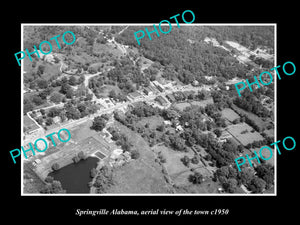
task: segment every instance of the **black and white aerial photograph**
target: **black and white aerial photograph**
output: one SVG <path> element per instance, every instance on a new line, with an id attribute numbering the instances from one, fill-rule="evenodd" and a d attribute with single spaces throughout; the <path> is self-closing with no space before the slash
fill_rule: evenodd
<path id="1" fill-rule="evenodd" d="M 276 75 L 270 69 L 276 67 L 276 24 L 186 24 L 182 21 L 179 28 L 175 23 L 169 24 L 165 22 L 161 26 L 150 24 L 22 24 L 22 36 L 23 52 L 18 55 L 22 70 L 22 157 L 21 195 L 215 195 L 244 195 L 276 195 L 275 163 L 276 151 L 273 146 L 263 151 L 259 149 L 274 142 L 276 125 L 275 118 L 276 110 L 275 87 Z M 273 76 L 259 75 L 268 70 Z"/>
<path id="2" fill-rule="evenodd" d="M 299 63 L 297 25 L 298 7 L 288 1 L 278 4 L 266 2 L 225 2 L 199 1 L 193 6 L 184 2 L 161 3 L 147 2 L 115 2 L 87 1 L 83 2 L 62 2 L 58 4 L 26 3 L 4 8 L 9 13 L 3 14 L 3 22 L 1 99 L 2 127 L 1 165 L 3 174 L 3 220 L 19 218 L 23 223 L 80 224 L 158 224 L 233 224 L 243 222 L 269 224 L 282 218 L 292 220 L 297 219 L 298 209 L 291 202 L 298 202 L 296 179 L 299 169 L 299 154 L 297 150 L 298 120 L 297 102 L 298 98 L 297 67 Z"/>

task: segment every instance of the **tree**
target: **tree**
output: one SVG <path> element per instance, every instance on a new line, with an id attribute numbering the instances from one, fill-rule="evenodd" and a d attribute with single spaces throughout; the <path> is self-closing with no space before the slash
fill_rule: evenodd
<path id="1" fill-rule="evenodd" d="M 138 150 L 132 150 L 131 153 L 131 158 L 134 159 L 138 159 L 140 156 L 140 154 Z"/>
<path id="2" fill-rule="evenodd" d="M 57 92 L 53 92 L 50 97 L 50 100 L 55 103 L 57 104 L 61 102 L 64 96 L 61 94 Z"/>
<path id="3" fill-rule="evenodd" d="M 74 163 L 77 163 L 81 160 L 80 159 L 77 155 L 72 158 L 72 159 Z"/>
<path id="4" fill-rule="evenodd" d="M 96 131 L 102 131 L 105 126 L 106 126 L 106 122 L 107 122 L 105 119 L 100 116 L 96 116 L 98 117 L 95 117 L 92 125 L 91 128 L 92 129 Z"/>
<path id="5" fill-rule="evenodd" d="M 103 166 L 99 171 L 97 174 L 97 178 L 96 176 L 95 181 L 93 184 L 94 187 L 96 187 L 98 193 L 103 193 L 107 190 L 106 189 L 110 187 L 114 182 L 111 170 L 109 170 L 107 166 Z"/>
<path id="6" fill-rule="evenodd" d="M 161 163 L 165 163 L 166 162 L 166 158 L 165 155 L 160 152 L 158 154 L 158 158 L 159 158 Z"/>
<path id="7" fill-rule="evenodd" d="M 51 169 L 55 171 L 58 170 L 60 167 L 58 163 L 54 163 L 51 168 L 53 168 Z"/>
<path id="8" fill-rule="evenodd" d="M 92 168 L 90 172 L 90 177 L 93 178 L 97 175 L 97 171 L 98 172 L 96 168 Z"/>
<path id="9" fill-rule="evenodd" d="M 49 126 L 53 124 L 53 119 L 50 117 L 49 116 L 46 120 L 46 125 Z"/>
<path id="10" fill-rule="evenodd" d="M 79 80 L 78 78 L 77 83 L 78 85 L 84 82 L 85 80 L 85 79 L 84 75 L 80 75 Z"/>
<path id="11" fill-rule="evenodd" d="M 42 125 L 43 121 L 44 120 L 40 117 L 36 119 L 36 122 L 40 125 Z"/>
<path id="12" fill-rule="evenodd" d="M 43 115 L 45 115 L 45 110 L 44 109 L 40 109 L 40 113 Z"/>
<path id="13" fill-rule="evenodd" d="M 43 104 L 44 102 L 44 101 L 41 97 L 37 95 L 33 95 L 32 97 L 32 101 L 35 105 L 39 105 L 38 106 Z"/>
<path id="14" fill-rule="evenodd" d="M 113 99 L 116 100 L 117 99 L 117 95 L 115 91 L 116 90 L 112 90 L 110 91 L 108 96 Z"/>
<path id="15" fill-rule="evenodd" d="M 24 115 L 28 112 L 33 110 L 34 106 L 30 99 L 29 99 L 25 97 L 24 100 L 24 105 L 23 109 L 24 111 Z"/>
<path id="16" fill-rule="evenodd" d="M 48 175 L 45 179 L 45 182 L 50 183 L 51 183 L 55 180 L 54 179 L 53 177 Z"/>
<path id="17" fill-rule="evenodd" d="M 53 117 L 51 118 L 58 116 L 60 113 L 61 111 L 62 110 L 56 107 L 52 107 L 54 108 L 50 108 L 50 111 L 49 109 L 47 116 L 49 117 Z"/>
<path id="18" fill-rule="evenodd" d="M 156 130 L 161 131 L 159 132 L 164 132 L 165 130 L 165 126 L 166 125 L 162 124 L 158 126 L 157 126 Z"/>
<path id="19" fill-rule="evenodd" d="M 255 168 L 256 174 L 258 177 L 263 179 L 266 183 L 266 189 L 270 188 L 273 185 L 274 181 L 274 167 L 268 164 L 261 164 Z"/>
<path id="20" fill-rule="evenodd" d="M 68 89 L 65 95 L 67 99 L 68 98 L 70 99 L 74 96 L 74 92 L 73 89 L 69 89 L 69 91 Z"/>
<path id="21" fill-rule="evenodd" d="M 72 119 L 76 120 L 80 118 L 81 114 L 79 110 L 76 108 L 72 106 L 68 107 L 66 109 L 66 116 L 68 119 Z"/>
<path id="22" fill-rule="evenodd" d="M 217 128 L 217 129 L 214 130 L 214 132 L 218 138 L 221 136 L 222 132 L 221 130 Z"/>
<path id="23" fill-rule="evenodd" d="M 194 172 L 196 173 L 190 175 L 189 177 L 189 181 L 193 183 L 194 184 L 198 184 L 202 183 L 203 179 L 203 175 L 198 172 Z"/>
<path id="24" fill-rule="evenodd" d="M 242 171 L 241 170 L 238 174 L 238 182 L 247 186 L 254 177 L 254 174 L 251 168 L 243 168 Z"/>
<path id="25" fill-rule="evenodd" d="M 63 94 L 65 94 L 69 91 L 68 90 L 72 89 L 70 85 L 67 83 L 63 83 L 61 86 L 60 92 Z"/>
<path id="26" fill-rule="evenodd" d="M 84 159 L 85 161 L 86 157 L 86 156 L 84 152 L 82 151 L 81 151 L 77 154 L 79 158 L 80 159 Z"/>
<path id="27" fill-rule="evenodd" d="M 199 162 L 199 160 L 197 156 L 196 155 L 191 159 L 191 163 L 196 164 L 200 163 Z"/>
<path id="28" fill-rule="evenodd" d="M 36 81 L 39 88 L 42 89 L 46 89 L 48 86 L 48 82 L 44 79 L 39 79 Z"/>
<path id="29" fill-rule="evenodd" d="M 40 193 L 50 194 L 61 193 L 66 193 L 66 192 L 62 187 L 61 183 L 59 181 L 55 180 L 51 183 L 47 183 L 45 187 L 40 190 Z"/>
<path id="30" fill-rule="evenodd" d="M 182 163 L 186 166 L 188 167 L 190 162 L 190 158 L 189 157 L 185 155 L 183 158 L 181 158 Z"/>
<path id="31" fill-rule="evenodd" d="M 222 185 L 226 192 L 233 193 L 236 191 L 237 185 L 238 184 L 237 180 L 233 178 L 229 178 L 227 181 L 222 184 Z"/>
<path id="32" fill-rule="evenodd" d="M 262 179 L 255 176 L 253 177 L 255 178 L 253 178 L 248 186 L 249 189 L 254 193 L 260 193 L 264 190 L 266 186 L 266 182 Z"/>
<path id="33" fill-rule="evenodd" d="M 68 83 L 69 85 L 73 86 L 77 84 L 77 81 L 74 75 L 73 75 L 69 78 Z"/>

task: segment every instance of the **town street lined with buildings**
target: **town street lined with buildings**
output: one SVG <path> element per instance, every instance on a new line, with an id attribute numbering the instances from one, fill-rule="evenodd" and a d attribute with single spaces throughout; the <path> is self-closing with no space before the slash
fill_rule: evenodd
<path id="1" fill-rule="evenodd" d="M 160 96 L 164 97 L 167 102 L 166 95 L 167 95 L 177 91 L 193 91 L 210 90 L 211 86 L 212 85 L 205 85 L 196 87 L 189 85 L 185 85 L 187 86 L 180 86 L 182 87 L 175 86 L 174 85 L 172 89 L 166 90 L 162 92 L 156 91 L 159 93 L 155 94 L 151 94 L 147 95 L 141 92 L 139 98 L 134 99 L 124 102 L 120 103 L 116 103 L 116 104 L 112 106 L 110 105 L 106 108 L 102 108 L 96 113 L 77 120 L 70 120 L 69 122 L 62 125 L 60 123 L 59 127 L 56 127 L 52 129 L 45 130 L 39 125 L 38 125 L 40 129 L 43 129 L 43 134 L 46 135 L 50 134 L 56 131 L 57 131 L 57 129 L 61 127 L 70 128 L 75 126 L 90 119 L 90 120 L 94 118 L 103 114 L 107 114 L 111 113 L 116 110 L 120 110 L 125 109 L 130 105 L 135 103 L 144 101 L 145 102 L 149 102 L 154 100 L 159 96 Z M 61 107 L 65 104 L 63 103 L 59 103 L 61 104 L 57 104 L 50 106 L 42 108 L 40 109 L 48 109 L 56 107 Z M 26 138 L 24 142 L 26 144 L 34 140 L 31 139 L 33 138 L 28 139 Z M 34 119 L 29 116 L 33 112 L 31 111 L 26 114 L 37 124 L 38 124 Z M 87 77 L 90 78 L 96 76 L 100 74 L 100 72 Z M 100 102 L 96 99 L 96 104 Z M 152 82 L 152 86 L 154 87 L 154 85 Z M 168 104 L 169 108 L 170 104 Z"/>

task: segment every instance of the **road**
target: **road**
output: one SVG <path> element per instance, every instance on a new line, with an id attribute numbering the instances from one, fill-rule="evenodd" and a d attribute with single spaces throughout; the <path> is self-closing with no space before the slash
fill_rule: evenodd
<path id="1" fill-rule="evenodd" d="M 183 86 L 182 87 L 171 89 L 173 90 L 167 90 L 163 92 L 160 92 L 160 93 L 147 96 L 144 95 L 143 97 L 132 101 L 128 101 L 123 103 L 118 103 L 115 105 L 111 107 L 105 109 L 101 109 L 101 111 L 92 115 L 82 118 L 78 120 L 70 121 L 69 123 L 62 125 L 58 128 L 57 127 L 49 130 L 44 131 L 46 136 L 47 135 L 51 133 L 56 132 L 61 128 L 71 128 L 90 119 L 92 119 L 97 116 L 99 116 L 103 114 L 107 114 L 111 113 L 116 110 L 120 109 L 134 103 L 139 102 L 145 101 L 146 102 L 154 100 L 156 97 L 160 96 L 164 96 L 164 97 L 168 94 L 172 94 L 173 92 L 180 91 L 192 91 L 190 90 L 196 91 L 201 90 L 204 88 L 203 87 Z M 53 106 L 50 106 L 52 107 L 59 106 L 57 105 Z M 50 107 L 47 107 L 43 109 L 50 108 Z"/>

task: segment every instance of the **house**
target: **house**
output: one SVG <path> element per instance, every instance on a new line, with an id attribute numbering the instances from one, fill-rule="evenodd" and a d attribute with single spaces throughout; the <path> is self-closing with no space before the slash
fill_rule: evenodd
<path id="1" fill-rule="evenodd" d="M 146 86 L 143 90 L 143 92 L 147 95 L 152 95 L 153 93 L 151 89 L 147 87 Z"/>
<path id="2" fill-rule="evenodd" d="M 137 100 L 142 99 L 143 96 L 139 93 L 136 91 L 135 92 L 129 93 L 127 97 L 129 97 L 129 100 Z"/>
<path id="3" fill-rule="evenodd" d="M 163 92 L 164 90 L 164 88 L 158 81 L 154 80 L 156 81 L 152 81 L 152 82 L 160 92 Z"/>
<path id="4" fill-rule="evenodd" d="M 40 159 L 38 159 L 34 160 L 35 161 L 31 164 L 35 167 L 42 162 L 41 161 Z"/>
<path id="5" fill-rule="evenodd" d="M 163 121 L 164 125 L 170 125 L 171 127 L 172 123 L 170 120 L 165 120 Z"/>
<path id="6" fill-rule="evenodd" d="M 183 131 L 183 129 L 181 125 L 177 124 L 175 130 L 177 131 L 181 131 L 179 132 Z"/>
<path id="7" fill-rule="evenodd" d="M 162 96 L 158 96 L 155 98 L 155 102 L 156 101 L 163 106 L 167 106 L 168 104 L 168 103 Z"/>
<path id="8" fill-rule="evenodd" d="M 225 142 L 229 139 L 233 137 L 232 136 L 228 131 L 224 130 L 219 138 L 220 143 L 221 142 Z"/>
<path id="9" fill-rule="evenodd" d="M 59 123 L 61 120 L 62 119 L 58 116 L 54 116 L 56 117 L 53 117 L 53 122 L 55 123 Z"/>
<path id="10" fill-rule="evenodd" d="M 35 111 L 35 116 L 38 117 L 42 116 L 41 112 L 39 111 Z"/>
<path id="11" fill-rule="evenodd" d="M 171 94 L 167 94 L 166 96 L 171 103 L 175 102 L 176 101 L 175 97 Z"/>
<path id="12" fill-rule="evenodd" d="M 193 86 L 199 86 L 199 82 L 196 80 L 195 79 L 192 83 Z"/>
<path id="13" fill-rule="evenodd" d="M 174 96 L 177 101 L 184 100 L 186 98 L 184 94 L 180 91 L 175 92 L 173 94 Z"/>
<path id="14" fill-rule="evenodd" d="M 110 138 L 112 138 L 112 135 L 104 128 L 103 130 L 104 138 L 108 143 L 112 143 L 114 141 Z"/>

